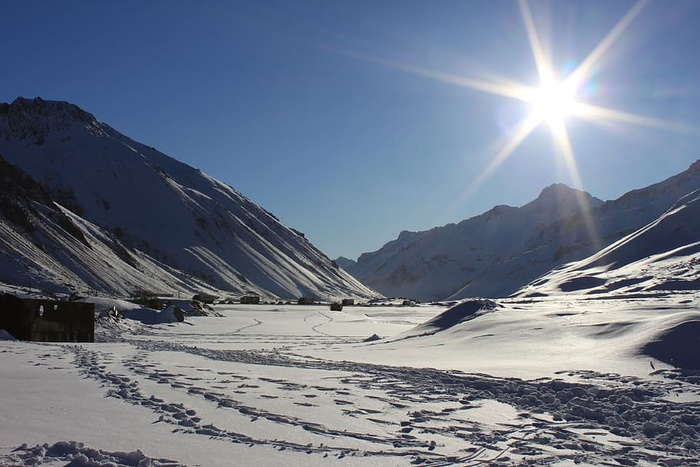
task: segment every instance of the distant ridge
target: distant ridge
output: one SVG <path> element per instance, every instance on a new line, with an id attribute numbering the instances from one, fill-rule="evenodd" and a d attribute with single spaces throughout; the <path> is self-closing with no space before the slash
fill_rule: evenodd
<path id="1" fill-rule="evenodd" d="M 700 161 L 696 161 L 685 171 L 659 183 L 627 193 L 616 200 L 603 202 L 587 193 L 556 183 L 544 189 L 537 198 L 521 207 L 497 206 L 485 213 L 460 222 L 421 232 L 401 232 L 396 240 L 391 241 L 375 252 L 363 253 L 356 262 L 349 260 L 342 262 L 346 270 L 364 283 L 387 296 L 409 297 L 425 300 L 460 299 L 470 297 L 503 297 L 512 294 L 531 281 L 558 265 L 587 257 L 656 219 L 682 197 L 700 187 Z"/>

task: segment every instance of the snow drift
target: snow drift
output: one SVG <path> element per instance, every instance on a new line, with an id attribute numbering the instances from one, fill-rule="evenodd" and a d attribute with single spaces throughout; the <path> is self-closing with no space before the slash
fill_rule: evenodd
<path id="1" fill-rule="evenodd" d="M 495 301 L 484 299 L 473 299 L 466 300 L 451 307 L 435 317 L 416 327 L 412 332 L 422 335 L 432 334 L 443 331 L 476 318 L 486 313 L 495 311 L 499 306 Z"/>
<path id="2" fill-rule="evenodd" d="M 699 294 L 690 291 L 654 292 L 641 296 L 560 293 L 556 296 L 464 301 L 447 310 L 442 305 L 398 306 L 389 303 L 330 312 L 326 307 L 294 305 L 216 305 L 216 317 L 188 317 L 186 325 L 161 324 L 104 330 L 101 343 L 74 345 L 0 342 L 3 394 L 14 403 L 0 405 L 1 433 L 0 460 L 1 465 L 159 465 L 208 465 L 274 466 L 549 465 L 695 465 L 700 457 L 700 410 L 697 378 L 656 358 L 637 353 L 640 346 L 654 341 L 662 328 L 699 320 Z M 135 306 L 99 299 L 101 306 Z M 364 338 L 373 333 L 389 337 L 368 341 Z M 669 343 L 680 334 L 667 336 Z"/>
<path id="3" fill-rule="evenodd" d="M 700 370 L 700 319 L 685 321 L 664 330 L 653 340 L 643 347 L 643 353 L 650 356 L 680 368 L 691 370 Z"/>

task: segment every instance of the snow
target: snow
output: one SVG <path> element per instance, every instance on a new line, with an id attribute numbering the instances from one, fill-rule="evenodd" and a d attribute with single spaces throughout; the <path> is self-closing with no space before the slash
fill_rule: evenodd
<path id="1" fill-rule="evenodd" d="M 449 308 L 441 305 L 398 306 L 394 304 L 344 307 L 340 312 L 317 305 L 216 305 L 211 316 L 187 316 L 183 322 L 152 324 L 122 318 L 130 324 L 104 332 L 105 320 L 98 321 L 100 342 L 68 345 L 0 340 L 0 384 L 5 402 L 0 407 L 0 465 L 146 465 L 407 465 L 600 465 L 645 465 L 695 463 L 700 459 L 700 379 L 642 352 L 665 325 L 699 321 L 700 294 L 687 291 L 665 292 L 643 298 L 575 295 L 466 301 Z M 99 308 L 121 305 L 109 299 L 96 299 Z M 375 333 L 381 339 L 364 342 Z M 674 335 L 678 349 L 685 347 Z"/>

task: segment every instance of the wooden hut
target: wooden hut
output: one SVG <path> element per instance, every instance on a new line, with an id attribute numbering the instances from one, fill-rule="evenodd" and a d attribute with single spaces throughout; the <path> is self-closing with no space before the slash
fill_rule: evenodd
<path id="1" fill-rule="evenodd" d="M 259 304 L 260 302 L 260 296 L 258 295 L 254 295 L 250 294 L 252 295 L 245 295 L 240 298 L 240 303 L 243 304 Z"/>
<path id="2" fill-rule="evenodd" d="M 0 298 L 0 329 L 4 329 L 17 339 L 29 341 L 60 342 L 94 342 L 94 304 L 51 300 L 47 299 L 25 299 L 7 294 Z"/>

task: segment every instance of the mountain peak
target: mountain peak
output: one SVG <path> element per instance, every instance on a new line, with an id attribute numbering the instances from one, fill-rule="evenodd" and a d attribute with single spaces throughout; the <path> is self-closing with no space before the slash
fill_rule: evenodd
<path id="1" fill-rule="evenodd" d="M 544 188 L 540 193 L 537 199 L 542 199 L 557 198 L 563 196 L 568 196 L 578 190 L 576 190 L 563 183 L 554 183 Z"/>
<path id="2" fill-rule="evenodd" d="M 59 115 L 82 122 L 92 120 L 96 118 L 76 105 L 66 101 L 61 101 L 45 100 L 40 97 L 36 97 L 32 99 L 19 96 L 11 104 L 3 103 L 0 104 L 0 115 L 6 115 L 11 113 L 22 114 L 29 116 L 36 116 Z"/>
<path id="3" fill-rule="evenodd" d="M 0 103 L 0 135 L 8 139 L 14 138 L 23 140 L 31 139 L 38 144 L 42 144 L 45 137 L 50 134 L 66 130 L 77 124 L 97 130 L 101 125 L 94 116 L 75 105 L 64 101 L 55 101 L 45 100 L 40 97 L 32 98 L 18 97 L 11 104 L 5 103 Z"/>
<path id="4" fill-rule="evenodd" d="M 592 196 L 588 193 L 578 189 L 572 188 L 563 183 L 555 183 L 544 188 L 536 199 L 525 205 L 524 208 L 551 211 L 557 211 L 563 214 L 572 213 L 581 210 L 586 210 L 601 205 L 603 201 Z"/>

